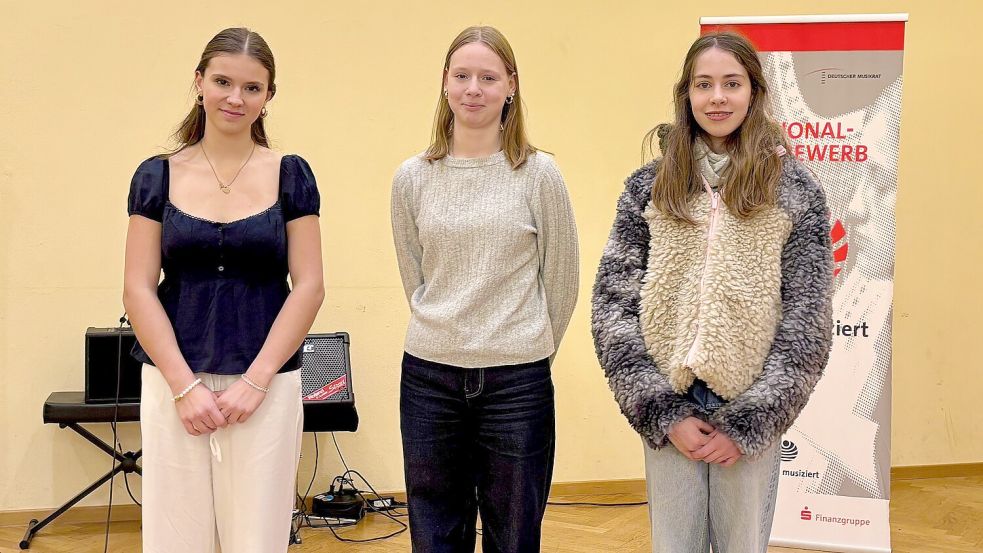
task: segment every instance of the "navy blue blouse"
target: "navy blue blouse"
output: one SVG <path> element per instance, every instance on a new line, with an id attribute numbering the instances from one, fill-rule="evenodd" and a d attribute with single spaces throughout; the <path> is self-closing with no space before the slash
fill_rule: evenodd
<path id="1" fill-rule="evenodd" d="M 319 214 L 320 200 L 314 176 L 308 163 L 297 155 L 287 155 L 281 159 L 278 202 L 262 212 L 228 223 L 210 221 L 183 212 L 169 201 L 169 165 L 167 160 L 155 157 L 142 162 L 132 178 L 128 201 L 128 213 L 140 215 L 162 223 L 161 262 L 164 278 L 158 288 L 158 296 L 172 324 L 180 350 L 193 371 L 217 374 L 243 374 L 259 352 L 290 291 L 287 281 L 288 272 L 286 222 L 303 216 Z M 290 371 L 300 368 L 301 356 L 298 350 L 278 372 Z M 136 343 L 130 355 L 139 361 L 154 364 L 140 344 Z"/>

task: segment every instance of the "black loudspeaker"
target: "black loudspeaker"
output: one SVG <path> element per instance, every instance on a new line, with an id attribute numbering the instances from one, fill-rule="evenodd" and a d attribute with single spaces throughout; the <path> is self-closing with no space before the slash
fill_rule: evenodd
<path id="1" fill-rule="evenodd" d="M 355 407 L 355 399 L 351 376 L 351 367 L 349 350 L 350 342 L 349 334 L 343 332 L 322 334 L 309 334 L 302 345 L 303 361 L 301 371 L 303 400 L 304 404 L 304 432 L 339 431 L 356 431 L 358 426 L 358 416 Z"/>
<path id="2" fill-rule="evenodd" d="M 139 403 L 140 397 L 142 364 L 131 357 L 130 352 L 136 340 L 131 328 L 100 328 L 88 327 L 85 334 L 85 384 L 84 399 L 85 403 L 115 403 L 117 390 L 117 370 L 119 370 L 119 403 Z"/>

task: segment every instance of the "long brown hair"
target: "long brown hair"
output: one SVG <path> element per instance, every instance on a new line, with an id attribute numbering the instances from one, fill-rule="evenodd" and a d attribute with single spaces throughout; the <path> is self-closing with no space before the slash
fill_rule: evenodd
<path id="1" fill-rule="evenodd" d="M 696 58 L 711 47 L 731 53 L 747 71 L 752 89 L 747 115 L 738 128 L 724 140 L 730 160 L 723 175 L 722 199 L 734 216 L 746 218 L 775 202 L 776 191 L 782 168 L 781 158 L 775 153 L 778 146 L 788 147 L 782 129 L 771 117 L 767 83 L 756 50 L 746 38 L 733 32 L 714 32 L 701 37 L 692 44 L 686 56 L 680 78 L 674 87 L 674 124 L 661 124 L 647 133 L 642 146 L 653 152 L 653 140 L 658 135 L 660 148 L 664 154 L 653 185 L 652 202 L 664 214 L 683 220 L 693 222 L 689 209 L 689 201 L 703 190 L 694 149 L 694 141 L 704 133 L 692 114 L 689 95 Z"/>
<path id="2" fill-rule="evenodd" d="M 514 78 L 515 89 L 512 103 L 506 103 L 503 107 L 501 118 L 502 132 L 501 141 L 503 152 L 514 170 L 524 164 L 529 155 L 537 151 L 530 143 L 526 133 L 520 91 L 519 78 L 515 56 L 509 43 L 502 33 L 493 27 L 487 26 L 473 26 L 465 29 L 452 41 L 445 58 L 444 67 L 444 75 L 448 71 L 451 55 L 463 46 L 472 43 L 482 43 L 490 49 L 502 60 L 508 74 Z M 454 124 L 454 116 L 443 94 L 444 83 L 442 78 L 430 145 L 425 153 L 425 159 L 432 162 L 443 158 L 449 154 Z"/>
<path id="3" fill-rule="evenodd" d="M 271 96 L 276 93 L 274 57 L 267 43 L 259 34 L 248 29 L 239 27 L 223 29 L 207 43 L 195 71 L 203 75 L 211 59 L 221 54 L 245 54 L 256 60 L 267 69 L 269 76 L 268 90 Z M 206 120 L 204 107 L 196 102 L 174 133 L 173 139 L 179 144 L 172 154 L 197 143 L 203 138 Z M 264 126 L 263 117 L 258 117 L 251 126 L 251 138 L 257 144 L 269 148 L 269 142 Z"/>

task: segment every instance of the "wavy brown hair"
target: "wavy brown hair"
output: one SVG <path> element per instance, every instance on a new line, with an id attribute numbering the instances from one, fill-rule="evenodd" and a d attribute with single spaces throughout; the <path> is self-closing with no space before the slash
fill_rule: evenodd
<path id="1" fill-rule="evenodd" d="M 711 48 L 716 48 L 732 54 L 747 71 L 752 89 L 747 115 L 738 128 L 725 139 L 725 147 L 730 158 L 722 178 L 722 200 L 736 217 L 747 218 L 775 202 L 777 185 L 782 171 L 781 157 L 775 153 L 778 146 L 788 147 L 781 126 L 774 121 L 770 114 L 769 88 L 757 52 L 747 38 L 732 32 L 715 32 L 700 37 L 691 46 L 685 58 L 680 78 L 674 87 L 674 123 L 660 125 L 650 131 L 643 141 L 643 150 L 654 153 L 653 142 L 657 135 L 663 155 L 653 184 L 652 202 L 664 214 L 693 223 L 689 207 L 690 200 L 703 191 L 694 149 L 694 141 L 705 134 L 693 116 L 689 96 L 697 56 Z"/>
<path id="2" fill-rule="evenodd" d="M 452 41 L 445 58 L 443 76 L 448 72 L 451 55 L 463 46 L 472 43 L 482 43 L 494 52 L 502 61 L 508 74 L 514 78 L 515 86 L 514 99 L 511 104 L 506 103 L 503 107 L 500 121 L 503 127 L 501 141 L 503 151 L 513 169 L 523 166 L 529 155 L 539 150 L 530 144 L 526 132 L 520 90 L 520 83 L 515 56 L 509 43 L 502 33 L 492 26 L 473 26 L 465 29 Z M 453 136 L 454 116 L 443 94 L 444 84 L 442 75 L 437 108 L 434 119 L 431 143 L 423 156 L 430 162 L 444 158 L 449 154 L 451 141 Z"/>
<path id="3" fill-rule="evenodd" d="M 203 75 L 211 59 L 222 54 L 245 54 L 256 60 L 266 68 L 269 74 L 268 90 L 272 98 L 276 91 L 274 57 L 266 41 L 257 33 L 246 28 L 227 28 L 218 33 L 207 43 L 195 71 Z M 206 120 L 205 108 L 196 102 L 174 133 L 173 138 L 178 145 L 172 154 L 197 143 L 203 138 Z M 263 117 L 258 117 L 251 126 L 251 138 L 257 144 L 269 148 L 269 140 L 264 126 Z"/>

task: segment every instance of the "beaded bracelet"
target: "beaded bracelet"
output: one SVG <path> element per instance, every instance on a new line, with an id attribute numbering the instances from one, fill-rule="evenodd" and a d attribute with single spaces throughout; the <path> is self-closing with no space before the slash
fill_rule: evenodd
<path id="1" fill-rule="evenodd" d="M 250 380 L 245 374 L 241 375 L 241 379 L 247 383 L 251 387 L 260 392 L 265 393 L 269 393 L 269 388 L 261 386 L 255 383 L 251 380 Z"/>
<path id="2" fill-rule="evenodd" d="M 184 398 L 194 387 L 202 383 L 201 377 L 196 379 L 181 392 L 173 397 L 171 401 L 177 402 Z"/>

